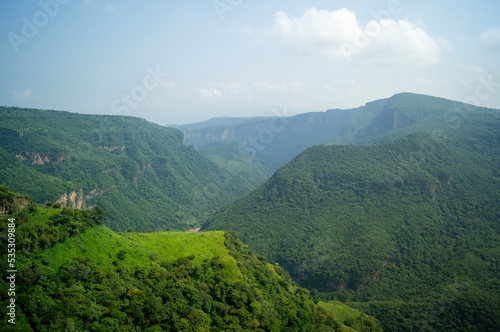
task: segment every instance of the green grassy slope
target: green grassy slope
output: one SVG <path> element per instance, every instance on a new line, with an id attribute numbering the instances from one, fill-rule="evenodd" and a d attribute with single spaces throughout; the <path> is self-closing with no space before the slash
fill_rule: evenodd
<path id="1" fill-rule="evenodd" d="M 347 326 L 352 330 L 349 331 L 362 331 L 371 330 L 375 331 L 378 327 L 379 323 L 372 317 L 365 314 L 361 311 L 350 307 L 339 301 L 329 301 L 327 302 L 321 301 L 317 303 L 325 309 L 332 312 L 335 312 L 337 320 Z"/>
<path id="2" fill-rule="evenodd" d="M 16 325 L 9 324 L 5 318 L 0 321 L 1 331 L 260 331 L 348 331 L 349 329 L 335 318 L 335 310 L 323 308 L 315 303 L 306 290 L 296 286 L 282 268 L 270 265 L 264 257 L 255 255 L 231 233 L 217 232 L 187 233 L 181 232 L 137 233 L 116 233 L 100 224 L 102 211 L 44 208 L 31 205 L 32 209 L 8 208 L 10 215 L 0 216 L 0 247 L 7 248 L 6 224 L 9 217 L 16 218 Z M 6 252 L 1 249 L 0 314 L 6 318 L 9 285 L 6 281 Z M 378 323 L 372 319 L 366 319 L 374 322 L 364 331 L 381 331 Z M 3 188 L 0 192 L 2 198 L 10 195 Z M 58 239 L 50 236 L 63 233 Z"/>
<path id="3" fill-rule="evenodd" d="M 77 237 L 71 238 L 63 243 L 58 244 L 46 251 L 45 255 L 49 258 L 52 266 L 58 270 L 65 262 L 73 260 L 82 255 L 86 255 L 99 262 L 104 266 L 111 266 L 119 252 L 124 265 L 135 268 L 139 267 L 150 260 L 165 260 L 174 261 L 179 258 L 196 254 L 192 261 L 196 265 L 202 264 L 204 260 L 219 257 L 220 261 L 226 266 L 226 275 L 235 280 L 241 276 L 234 259 L 228 252 L 224 245 L 225 240 L 223 232 L 194 233 L 172 232 L 146 233 L 126 233 L 122 235 L 118 235 L 105 226 L 96 226 Z"/>
<path id="4" fill-rule="evenodd" d="M 60 201 L 64 204 L 76 207 L 102 206 L 111 213 L 110 227 L 116 230 L 132 229 L 141 231 L 162 230 L 184 230 L 197 227 L 213 209 L 228 201 L 249 191 L 252 187 L 238 174 L 228 172 L 183 143 L 183 136 L 180 131 L 153 124 L 138 118 L 118 116 L 83 115 L 66 112 L 0 107 L 0 183 L 13 189 L 28 194 L 39 203 Z"/>

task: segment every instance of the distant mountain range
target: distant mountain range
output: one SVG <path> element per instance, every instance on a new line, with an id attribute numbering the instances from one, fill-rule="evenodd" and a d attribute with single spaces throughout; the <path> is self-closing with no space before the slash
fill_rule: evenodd
<path id="1" fill-rule="evenodd" d="M 229 118 L 215 118 L 201 123 L 173 126 L 183 132 L 185 143 L 196 147 L 200 152 L 211 151 L 215 145 L 220 150 L 227 146 L 233 150 L 236 145 L 240 154 L 254 157 L 263 165 L 273 171 L 283 166 L 304 150 L 317 144 L 361 144 L 376 139 L 380 141 L 393 138 L 394 133 L 403 136 L 408 133 L 400 129 L 407 128 L 411 131 L 434 130 L 437 135 L 445 128 L 457 126 L 468 117 L 468 113 L 477 107 L 440 98 L 409 93 L 401 93 L 388 98 L 367 103 L 363 106 L 353 109 L 333 109 L 322 112 L 314 112 L 285 117 Z M 430 122 L 435 122 L 430 127 L 426 124 Z"/>
<path id="2" fill-rule="evenodd" d="M 343 110 L 339 109 L 301 114 L 290 117 L 227 118 L 216 118 L 200 123 L 174 126 L 184 132 L 186 144 L 195 146 L 201 152 L 214 145 L 224 146 L 234 143 L 238 144 L 241 153 L 253 156 L 263 165 L 274 171 L 288 162 L 305 149 L 311 146 L 332 141 L 342 130 L 346 125 L 359 118 L 373 117 L 381 111 L 388 99 L 368 103 L 364 106 L 354 109 Z"/>

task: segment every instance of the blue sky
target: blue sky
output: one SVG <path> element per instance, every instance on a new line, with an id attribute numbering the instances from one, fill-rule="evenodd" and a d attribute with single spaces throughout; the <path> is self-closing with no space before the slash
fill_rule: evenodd
<path id="1" fill-rule="evenodd" d="M 233 116 L 288 115 L 310 111 L 354 107 L 404 91 L 427 94 L 500 109 L 500 1 L 439 1 L 416 0 L 355 1 L 214 0 L 204 1 L 150 0 L 141 1 L 57 0 L 26 1 L 4 0 L 0 4 L 0 105 L 63 110 L 80 113 L 133 115 L 161 124 L 178 124 L 202 121 L 216 116 Z"/>

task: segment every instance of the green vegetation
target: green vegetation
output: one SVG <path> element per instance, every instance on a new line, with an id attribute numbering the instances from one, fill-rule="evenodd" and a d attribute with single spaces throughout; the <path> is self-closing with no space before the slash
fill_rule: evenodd
<path id="1" fill-rule="evenodd" d="M 220 158 L 227 161 L 239 161 L 243 157 L 247 164 L 261 173 L 262 168 L 274 171 L 293 159 L 297 154 L 314 145 L 331 142 L 338 135 L 343 134 L 343 130 L 354 123 L 358 126 L 363 123 L 377 117 L 382 111 L 387 99 L 384 99 L 368 103 L 360 108 L 345 110 L 339 109 L 301 114 L 289 117 L 281 116 L 268 118 L 264 117 L 252 118 L 216 118 L 200 123 L 175 126 L 184 132 L 187 144 L 192 144 L 201 152 L 213 157 Z M 278 113 L 286 110 L 278 110 Z M 349 138 L 348 143 L 352 143 Z M 228 155 L 233 158 L 228 159 Z"/>
<path id="2" fill-rule="evenodd" d="M 367 121 L 354 137 L 360 142 L 372 135 L 372 141 L 379 140 L 386 143 L 375 145 L 341 146 L 337 145 L 311 147 L 279 170 L 261 187 L 246 197 L 230 204 L 216 213 L 202 229 L 209 230 L 233 230 L 254 250 L 284 267 L 300 285 L 313 290 L 315 295 L 326 300 L 340 300 L 376 317 L 386 330 L 488 331 L 500 329 L 500 162 L 500 112 L 463 106 L 448 101 L 431 99 L 434 103 L 426 109 L 426 96 L 418 106 L 410 107 L 418 96 L 402 94 L 387 103 L 386 114 L 396 114 L 401 123 L 388 116 L 386 132 L 379 127 L 378 136 L 366 129 L 372 121 Z"/>
<path id="3" fill-rule="evenodd" d="M 248 183 L 248 187 L 255 189 L 261 185 L 272 175 L 272 171 L 262 164 L 254 157 L 246 153 L 242 149 L 236 142 L 227 144 L 215 143 L 208 144 L 199 149 L 200 153 L 207 157 L 219 166 L 234 175 L 243 178 Z"/>
<path id="4" fill-rule="evenodd" d="M 38 203 L 61 201 L 61 205 L 82 208 L 98 205 L 109 211 L 111 218 L 106 224 L 114 230 L 152 231 L 157 230 L 185 230 L 198 227 L 214 209 L 254 188 L 248 181 L 238 174 L 228 172 L 183 143 L 183 135 L 180 131 L 153 124 L 138 118 L 118 116 L 85 115 L 54 111 L 0 107 L 0 183 L 16 191 L 26 193 Z"/>
<path id="5" fill-rule="evenodd" d="M 343 324 L 350 327 L 352 329 L 358 331 L 382 331 L 381 327 L 377 320 L 372 317 L 365 314 L 359 310 L 349 307 L 343 303 L 339 301 L 330 301 L 326 302 L 320 301 L 318 305 L 331 312 L 335 312 L 337 320 Z"/>
<path id="6" fill-rule="evenodd" d="M 198 148 L 184 146 L 181 132 L 127 117 L 78 115 L 64 112 L 0 108 L 0 182 L 30 195 L 20 195 L 0 186 L 0 245 L 6 249 L 6 219 L 15 215 L 18 282 L 18 325 L 9 328 L 14 331 L 234 331 L 418 331 L 500 331 L 500 112 L 433 97 L 404 93 L 354 109 L 304 114 L 285 119 L 218 119 L 195 125 L 187 135 L 198 139 Z M 263 181 L 270 170 L 292 158 L 299 150 L 318 143 L 329 143 L 305 150 L 248 196 L 234 200 Z M 5 315 L 8 284 L 2 274 L 0 301 Z M 186 230 L 202 226 L 202 232 L 138 233 L 131 231 Z M 7 258 L 2 248 L 0 268 L 5 274 Z M 35 205 L 29 197 L 44 205 Z M 238 238 L 249 244 L 249 250 Z"/>
<path id="7" fill-rule="evenodd" d="M 279 265 L 270 265 L 264 257 L 254 255 L 233 233 L 215 232 L 191 233 L 131 233 L 117 234 L 101 224 L 105 213 L 100 210 L 77 210 L 68 208 L 40 207 L 30 212 L 19 206 L 15 215 L 0 216 L 0 234 L 6 234 L 7 218 L 16 218 L 16 269 L 16 325 L 10 325 L 4 318 L 0 324 L 1 331 L 240 331 L 347 331 L 345 326 L 336 320 L 331 308 L 325 309 L 315 303 L 307 290 L 297 286 Z M 8 283 L 5 274 L 7 257 L 2 248 L 0 292 L 1 316 L 6 317 Z M 59 239 L 35 245 L 47 234 L 66 234 Z M 17 196 L 2 187 L 2 198 L 6 201 Z M 370 331 L 378 331 L 375 320 L 366 316 L 362 322 L 372 322 Z M 2 236 L 0 246 L 5 249 L 7 236 Z"/>

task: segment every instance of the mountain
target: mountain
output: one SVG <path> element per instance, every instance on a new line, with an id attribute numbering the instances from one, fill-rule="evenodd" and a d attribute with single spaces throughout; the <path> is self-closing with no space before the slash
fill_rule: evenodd
<path id="1" fill-rule="evenodd" d="M 398 138 L 407 136 L 412 133 L 426 133 L 436 138 L 448 131 L 454 131 L 460 128 L 462 123 L 466 122 L 470 115 L 479 110 L 493 112 L 497 111 L 436 97 L 410 93 L 399 93 L 386 100 L 382 109 L 372 117 L 359 116 L 344 126 L 340 132 L 334 138 L 331 143 L 336 144 L 371 144 L 392 141 Z"/>
<path id="2" fill-rule="evenodd" d="M 314 145 L 330 142 L 340 133 L 345 126 L 355 120 L 360 121 L 369 121 L 381 112 L 388 99 L 384 99 L 368 103 L 360 108 L 344 110 L 340 109 L 328 110 L 324 112 L 312 112 L 289 117 L 228 118 L 216 118 L 200 123 L 177 126 L 174 126 L 184 132 L 186 144 L 195 146 L 200 152 L 216 143 L 220 146 L 235 144 L 239 147 L 240 154 L 254 157 L 263 165 L 273 171 L 284 165 L 305 149 Z"/>
<path id="3" fill-rule="evenodd" d="M 215 118 L 204 122 L 177 126 L 174 126 L 185 133 L 185 143 L 194 146 L 202 153 L 208 151 L 208 156 L 223 159 L 226 163 L 231 160 L 223 157 L 225 148 L 233 151 L 236 144 L 241 159 L 246 158 L 246 163 L 255 166 L 255 161 L 266 168 L 274 171 L 283 166 L 304 150 L 312 146 L 322 144 L 361 144 L 394 140 L 396 136 L 403 137 L 411 132 L 432 131 L 437 134 L 446 127 L 460 126 L 461 122 L 467 118 L 469 112 L 475 110 L 474 106 L 435 97 L 410 93 L 400 93 L 391 97 L 367 103 L 363 106 L 353 109 L 333 109 L 322 112 L 313 112 L 287 117 L 227 118 Z M 217 146 L 217 151 L 213 151 L 213 146 Z M 257 177 L 257 183 L 263 177 Z"/>
<path id="4" fill-rule="evenodd" d="M 311 147 L 280 169 L 259 189 L 219 210 L 202 229 L 209 230 L 233 230 L 254 250 L 284 267 L 299 284 L 313 290 L 319 296 L 326 299 L 340 299 L 373 315 L 381 321 L 385 330 L 492 331 L 500 328 L 500 141 L 500 111 L 475 107 L 443 99 L 413 94 L 399 94 L 389 99 L 377 115 L 369 119 L 352 122 L 337 135 L 337 144 Z M 356 145 L 340 145 L 339 142 L 352 142 Z"/>
<path id="5" fill-rule="evenodd" d="M 174 232 L 144 233 L 115 233 L 102 224 L 106 214 L 101 208 L 86 210 L 37 206 L 29 202 L 30 208 L 20 205 L 22 196 L 14 194 L 4 188 L 0 188 L 1 205 L 4 212 L 0 217 L 1 272 L 0 289 L 1 314 L 4 318 L 0 324 L 2 331 L 214 331 L 356 331 L 344 325 L 341 321 L 362 331 L 381 331 L 379 323 L 373 318 L 340 303 L 315 303 L 307 290 L 297 286 L 279 265 L 270 265 L 264 257 L 256 255 L 242 244 L 234 234 L 221 232 L 188 233 Z M 10 218 L 15 218 L 16 261 L 7 268 L 7 227 L 11 228 Z M 15 310 L 9 309 L 13 298 Z"/>
<path id="6" fill-rule="evenodd" d="M 228 172 L 190 147 L 183 144 L 183 134 L 178 130 L 157 125 L 138 118 L 119 116 L 86 115 L 57 111 L 0 107 L 0 183 L 20 192 L 26 193 L 39 203 L 50 202 L 80 208 L 86 208 L 98 205 L 106 209 L 112 216 L 108 224 L 114 230 L 185 230 L 199 226 L 214 209 L 254 188 L 245 178 L 236 172 Z"/>

